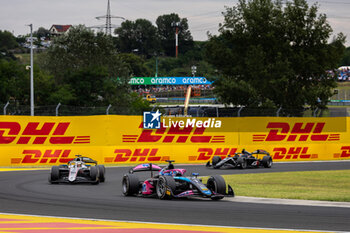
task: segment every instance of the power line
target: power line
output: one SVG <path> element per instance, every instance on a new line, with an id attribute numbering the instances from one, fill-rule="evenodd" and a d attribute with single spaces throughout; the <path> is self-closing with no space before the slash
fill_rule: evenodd
<path id="1" fill-rule="evenodd" d="M 191 32 L 200 32 L 204 31 L 217 30 L 220 28 L 218 26 L 216 27 L 207 28 L 203 29 L 199 29 L 191 30 Z"/>
<path id="2" fill-rule="evenodd" d="M 327 18 L 331 18 L 342 19 L 350 19 L 350 17 L 344 16 L 331 16 L 327 15 Z"/>
<path id="3" fill-rule="evenodd" d="M 210 12 L 206 12 L 194 15 L 186 16 L 186 18 L 195 18 L 205 16 L 211 15 L 215 14 L 216 16 L 214 16 L 215 18 L 218 14 L 218 11 L 208 11 Z M 221 16 L 221 12 L 219 12 L 220 14 Z"/>
<path id="4" fill-rule="evenodd" d="M 317 2 L 326 4 L 330 4 L 345 5 L 350 5 L 350 2 L 345 2 L 331 1 L 314 1 Z"/>

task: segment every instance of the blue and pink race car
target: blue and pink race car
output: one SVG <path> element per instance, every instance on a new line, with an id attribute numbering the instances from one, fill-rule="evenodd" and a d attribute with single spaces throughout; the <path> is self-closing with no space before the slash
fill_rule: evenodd
<path id="1" fill-rule="evenodd" d="M 146 197 L 150 196 L 150 197 L 154 196 L 160 199 L 182 198 L 187 197 L 197 197 L 210 198 L 214 200 L 218 200 L 223 198 L 226 196 L 234 197 L 234 191 L 229 184 L 226 188 L 226 183 L 222 176 L 216 175 L 210 176 L 206 184 L 202 184 L 202 179 L 198 178 L 199 173 L 194 173 L 189 177 L 184 175 L 187 169 L 175 169 L 173 164 L 174 160 L 166 160 L 169 164 L 163 168 L 157 165 L 151 163 L 138 165 L 130 169 L 129 173 L 124 174 L 122 182 L 122 191 L 125 196 L 130 196 L 134 195 Z M 146 171 L 150 171 L 151 177 L 147 179 L 140 181 L 139 177 L 134 173 L 139 172 L 144 172 Z"/>

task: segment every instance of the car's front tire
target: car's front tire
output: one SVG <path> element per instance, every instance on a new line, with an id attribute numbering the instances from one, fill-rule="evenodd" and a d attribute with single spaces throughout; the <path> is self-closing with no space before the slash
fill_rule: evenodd
<path id="1" fill-rule="evenodd" d="M 212 165 L 214 166 L 221 161 L 221 157 L 219 156 L 214 156 L 212 160 Z"/>
<path id="2" fill-rule="evenodd" d="M 215 193 L 225 195 L 226 191 L 226 183 L 223 177 L 219 175 L 214 175 L 210 177 L 207 182 L 207 188 L 212 191 L 215 195 Z M 221 198 L 215 198 L 217 199 L 221 199 L 224 197 L 219 197 Z"/>
<path id="3" fill-rule="evenodd" d="M 49 182 L 52 184 L 57 184 L 60 176 L 59 167 L 57 166 L 52 166 L 49 178 Z"/>

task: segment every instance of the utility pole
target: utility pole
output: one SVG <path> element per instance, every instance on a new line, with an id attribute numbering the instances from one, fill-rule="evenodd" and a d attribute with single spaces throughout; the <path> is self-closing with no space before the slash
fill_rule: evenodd
<path id="1" fill-rule="evenodd" d="M 173 27 L 175 27 L 175 55 L 177 59 L 178 56 L 178 35 L 180 26 L 180 22 L 174 22 L 170 25 Z"/>
<path id="2" fill-rule="evenodd" d="M 34 85 L 33 66 L 33 25 L 31 24 L 27 25 L 30 27 L 30 40 L 31 44 L 30 55 L 30 104 L 31 116 L 34 116 Z"/>
<path id="3" fill-rule="evenodd" d="M 155 77 L 158 77 L 158 56 L 156 56 L 156 70 Z"/>

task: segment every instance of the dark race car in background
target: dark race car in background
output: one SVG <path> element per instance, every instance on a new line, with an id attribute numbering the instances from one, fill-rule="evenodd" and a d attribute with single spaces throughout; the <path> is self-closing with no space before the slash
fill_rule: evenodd
<path id="1" fill-rule="evenodd" d="M 49 181 L 51 184 L 64 183 L 86 183 L 97 184 L 105 181 L 105 167 L 102 165 L 97 165 L 97 162 L 88 157 L 84 157 L 80 155 L 76 155 L 76 158 L 70 161 L 66 164 L 64 164 L 57 166 L 53 166 L 50 173 L 49 177 Z"/>
<path id="2" fill-rule="evenodd" d="M 217 175 L 212 176 L 208 179 L 207 184 L 202 184 L 202 179 L 198 178 L 199 173 L 194 173 L 189 177 L 184 175 L 187 169 L 175 169 L 173 163 L 172 165 L 173 160 L 168 160 L 168 166 L 162 168 L 154 164 L 140 164 L 130 169 L 129 173 L 124 174 L 122 182 L 122 191 L 125 196 L 130 196 L 134 195 L 146 197 L 157 197 L 161 199 L 181 198 L 188 197 L 197 197 L 210 198 L 214 200 L 218 200 L 224 198 L 225 196 L 229 196 L 233 197 L 234 195 L 233 189 L 228 185 L 226 193 L 226 182 L 221 176 Z M 150 178 L 141 180 L 135 173 L 150 170 L 151 174 Z"/>
<path id="3" fill-rule="evenodd" d="M 251 153 L 243 149 L 241 153 L 237 153 L 236 152 L 234 156 L 229 155 L 225 158 L 223 159 L 219 156 L 214 156 L 211 164 L 209 160 L 205 166 L 217 169 L 220 168 L 239 168 L 244 169 L 248 167 L 251 168 L 256 168 L 260 167 L 271 168 L 273 164 L 273 160 L 269 153 L 267 151 L 263 150 L 257 150 Z"/>

